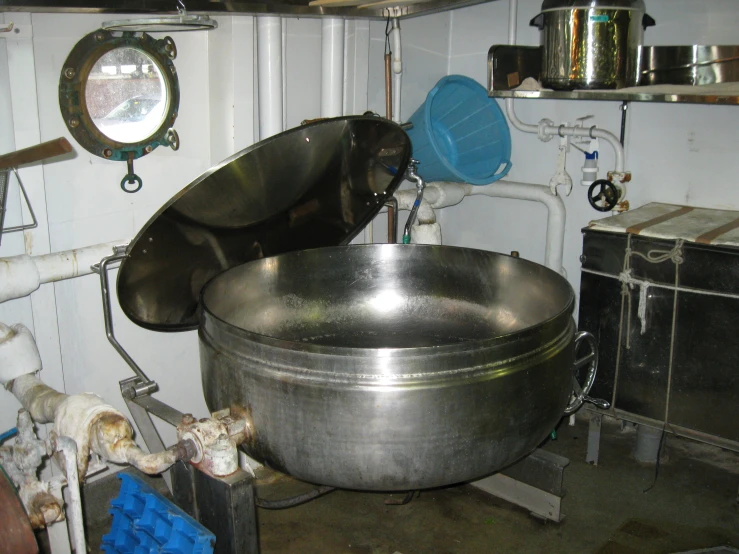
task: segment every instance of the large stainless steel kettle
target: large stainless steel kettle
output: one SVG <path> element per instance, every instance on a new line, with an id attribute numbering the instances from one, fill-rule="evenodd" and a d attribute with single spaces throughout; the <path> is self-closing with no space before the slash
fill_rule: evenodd
<path id="1" fill-rule="evenodd" d="M 541 13 L 531 21 L 531 25 L 539 27 L 542 31 L 542 82 L 545 87 L 562 90 L 583 89 L 615 89 L 638 85 L 640 74 L 640 60 L 645 28 L 656 23 L 646 14 L 644 0 L 544 0 Z"/>

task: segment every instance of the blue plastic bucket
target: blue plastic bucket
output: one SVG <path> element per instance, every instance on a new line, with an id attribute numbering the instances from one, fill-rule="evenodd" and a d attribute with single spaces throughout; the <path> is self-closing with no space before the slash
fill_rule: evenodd
<path id="1" fill-rule="evenodd" d="M 458 74 L 443 77 L 428 94 L 426 99 L 409 120 L 414 126 L 407 132 L 413 145 L 413 157 L 420 162 L 418 172 L 427 181 L 448 181 L 465 182 L 475 185 L 486 185 L 503 177 L 510 171 L 511 139 L 507 122 L 496 101 L 488 96 L 485 88 L 472 79 Z"/>

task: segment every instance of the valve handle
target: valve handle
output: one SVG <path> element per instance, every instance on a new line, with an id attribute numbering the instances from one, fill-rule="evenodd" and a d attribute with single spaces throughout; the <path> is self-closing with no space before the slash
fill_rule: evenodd
<path id="1" fill-rule="evenodd" d="M 620 194 L 618 188 L 608 180 L 600 179 L 593 182 L 588 189 L 588 200 L 592 208 L 601 212 L 612 211 L 618 204 Z"/>
<path id="2" fill-rule="evenodd" d="M 574 340 L 576 354 L 580 343 L 584 343 L 588 346 L 589 352 L 583 357 L 576 360 L 573 365 L 573 390 L 570 401 L 564 412 L 566 414 L 571 414 L 577 411 L 581 407 L 583 403 L 590 403 L 601 409 L 606 410 L 610 408 L 610 404 L 607 400 L 597 399 L 589 396 L 589 393 L 595 381 L 598 364 L 598 346 L 596 338 L 590 332 L 578 332 Z M 579 368 L 587 366 L 587 372 L 584 383 L 581 385 L 578 381 L 575 374 Z"/>

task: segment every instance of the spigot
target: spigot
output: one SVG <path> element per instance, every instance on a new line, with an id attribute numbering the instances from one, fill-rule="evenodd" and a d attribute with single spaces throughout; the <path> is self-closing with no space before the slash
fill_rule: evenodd
<path id="1" fill-rule="evenodd" d="M 406 179 L 415 183 L 416 184 L 417 196 L 412 207 L 409 217 L 404 228 L 403 240 L 403 244 L 409 244 L 411 237 L 411 228 L 415 221 L 423 196 L 424 190 L 426 185 L 424 180 L 421 176 L 417 174 L 417 167 L 420 163 L 418 160 L 411 158 L 406 168 L 405 177 Z"/>

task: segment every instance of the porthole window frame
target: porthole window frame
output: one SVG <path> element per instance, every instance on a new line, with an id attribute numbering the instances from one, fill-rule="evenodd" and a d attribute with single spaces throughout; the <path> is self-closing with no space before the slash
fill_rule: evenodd
<path id="1" fill-rule="evenodd" d="M 128 162 L 131 169 L 133 160 L 147 155 L 159 146 L 170 146 L 176 151 L 179 147 L 179 139 L 173 125 L 178 115 L 180 95 L 177 71 L 173 61 L 177 55 L 176 45 L 169 35 L 159 40 L 143 32 L 113 32 L 99 29 L 83 37 L 73 48 L 62 66 L 59 84 L 59 103 L 62 116 L 69 131 L 77 142 L 91 153 L 108 160 Z M 119 142 L 105 135 L 95 124 L 88 111 L 86 97 L 86 84 L 95 63 L 108 52 L 121 48 L 131 48 L 140 51 L 150 57 L 158 67 L 163 79 L 168 103 L 162 123 L 152 134 L 138 142 L 132 143 Z"/>

